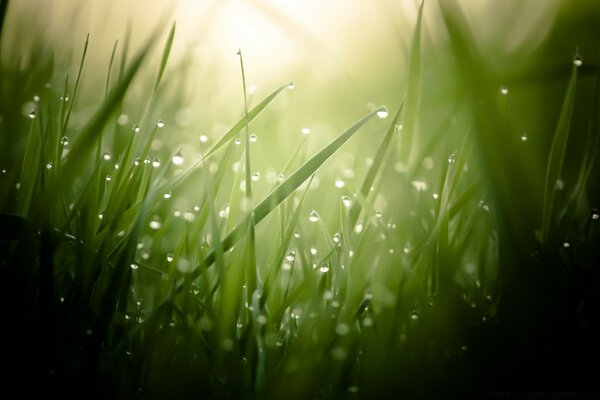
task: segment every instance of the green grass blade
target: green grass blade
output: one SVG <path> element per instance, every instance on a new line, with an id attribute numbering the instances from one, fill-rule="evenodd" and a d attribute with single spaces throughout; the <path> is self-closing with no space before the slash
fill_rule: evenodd
<path id="1" fill-rule="evenodd" d="M 577 67 L 573 65 L 567 89 L 562 107 L 557 124 L 547 164 L 545 185 L 544 189 L 542 223 L 542 242 L 548 241 L 552 221 L 555 193 L 555 185 L 561 174 L 566 151 L 569 134 L 575 99 L 577 76 Z"/>
<path id="2" fill-rule="evenodd" d="M 387 132 L 378 148 L 372 164 L 369 169 L 360 189 L 360 193 L 366 198 L 368 195 L 377 175 L 380 170 L 386 153 L 389 148 L 396 131 L 396 125 L 405 102 L 402 102 L 395 114 L 392 120 Z M 350 212 L 350 224 L 353 228 L 357 221 L 361 211 L 360 203 L 356 202 L 353 202 Z"/>
<path id="3" fill-rule="evenodd" d="M 105 97 L 107 97 L 109 92 L 110 77 L 111 75 L 112 67 L 114 63 L 114 60 L 118 43 L 118 39 L 114 44 L 111 55 L 107 72 L 106 82 L 105 93 Z"/>
<path id="4" fill-rule="evenodd" d="M 315 173 L 328 158 L 332 155 L 375 115 L 384 108 L 380 107 L 365 116 L 345 131 L 305 163 L 255 207 L 252 216 L 248 217 L 233 229 L 224 239 L 222 246 L 225 251 L 229 250 L 243 235 L 249 222 L 249 218 L 253 217 L 255 225 L 261 221 L 269 214 L 283 201 L 289 196 L 307 179 Z M 207 255 L 203 263 L 205 267 L 211 266 L 215 259 L 214 250 Z M 196 274 L 200 273 L 202 269 L 201 268 L 194 270 Z"/>
<path id="5" fill-rule="evenodd" d="M 49 186 L 46 192 L 46 195 L 42 197 L 45 204 L 52 204 L 61 192 L 63 187 L 69 187 L 86 164 L 89 154 L 94 148 L 94 143 L 109 120 L 111 114 L 119 104 L 129 86 L 145 58 L 155 38 L 151 38 L 135 57 L 119 83 L 113 90 L 98 110 L 83 129 L 75 142 L 63 167 Z M 39 206 L 38 210 L 48 208 Z"/>
<path id="6" fill-rule="evenodd" d="M 62 132 L 65 132 L 71 115 L 72 109 L 79 85 L 84 64 L 87 53 L 89 42 L 89 34 L 88 32 L 86 39 L 79 67 L 77 76 L 71 97 L 69 107 L 64 121 L 62 127 Z"/>
<path id="7" fill-rule="evenodd" d="M 162 78 L 169 57 L 173 42 L 176 28 L 176 22 L 173 22 L 169 34 L 167 41 L 164 48 L 160 66 L 156 81 L 154 87 L 155 91 L 158 87 Z"/>
<path id="8" fill-rule="evenodd" d="M 248 112 L 247 116 L 243 116 L 234 126 L 230 128 L 228 132 L 208 151 L 204 157 L 206 159 L 225 144 L 231 140 L 251 121 L 273 100 L 276 96 L 288 86 L 287 84 L 280 87 L 265 98 L 256 106 L 249 111 Z"/>

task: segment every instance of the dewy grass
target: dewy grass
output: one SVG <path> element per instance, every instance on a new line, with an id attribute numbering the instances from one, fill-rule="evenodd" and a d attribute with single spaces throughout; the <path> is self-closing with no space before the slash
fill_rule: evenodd
<path id="1" fill-rule="evenodd" d="M 0 134 L 6 149 L 0 147 L 0 220 L 1 304 L 5 322 L 5 387 L 75 397 L 328 399 L 341 398 L 483 398 L 513 390 L 595 390 L 595 373 L 579 366 L 600 354 L 595 338 L 598 330 L 598 193 L 593 177 L 597 175 L 598 115 L 598 67 L 592 59 L 561 59 L 555 91 L 536 81 L 537 65 L 530 67 L 531 82 L 554 94 L 544 105 L 558 118 L 536 124 L 509 111 L 526 97 L 489 64 L 468 23 L 467 13 L 451 0 L 438 4 L 450 40 L 447 46 L 425 40 L 429 3 L 421 2 L 410 48 L 405 94 L 393 89 L 393 116 L 382 105 L 361 116 L 342 110 L 353 123 L 320 149 L 310 148 L 308 135 L 277 150 L 267 142 L 288 134 L 269 118 L 307 111 L 275 108 L 276 102 L 295 93 L 284 84 L 250 107 L 245 66 L 239 51 L 242 87 L 232 105 L 244 114 L 195 156 L 171 127 L 180 100 L 172 91 L 171 51 L 176 43 L 175 23 L 167 33 L 156 67 L 149 55 L 160 41 L 158 29 L 130 57 L 130 27 L 124 41 L 114 43 L 97 98 L 85 92 L 98 73 L 87 64 L 95 49 L 93 34 L 85 39 L 75 79 L 63 73 L 66 61 L 57 59 L 55 69 L 28 56 L 41 50 L 8 46 L 2 36 L 0 66 Z M 452 118 L 430 106 L 439 81 L 429 82 L 430 68 L 460 88 L 435 100 L 452 104 Z M 274 157 L 274 151 L 285 153 L 286 164 L 259 175 L 253 169 Z M 348 148 L 357 153 L 350 170 L 344 166 Z M 430 64 L 432 54 L 449 62 L 443 69 Z M 577 140 L 584 135 L 589 146 L 578 155 Z M 531 126 L 530 136 L 514 135 L 526 122 Z M 550 126 L 551 138 L 535 136 Z M 581 53 L 594 55 L 594 48 L 580 46 Z M 256 126 L 268 126 L 259 136 L 253 133 Z"/>

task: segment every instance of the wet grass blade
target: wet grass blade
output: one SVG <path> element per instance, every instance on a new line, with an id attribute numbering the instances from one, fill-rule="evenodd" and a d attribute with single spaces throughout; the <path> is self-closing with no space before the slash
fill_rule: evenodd
<path id="1" fill-rule="evenodd" d="M 362 184 L 359 192 L 366 198 L 368 195 L 377 175 L 381 168 L 383 161 L 388 150 L 391 146 L 392 140 L 396 131 L 396 125 L 403 108 L 405 102 L 402 102 L 395 114 L 392 120 L 387 132 L 378 148 L 372 163 Z M 353 202 L 350 212 L 350 224 L 353 229 L 357 221 L 361 211 L 360 203 L 356 202 Z"/>
<path id="2" fill-rule="evenodd" d="M 95 148 L 94 144 L 109 120 L 109 117 L 119 104 L 130 84 L 141 66 L 149 51 L 154 41 L 153 36 L 138 53 L 129 66 L 117 86 L 115 87 L 99 109 L 82 130 L 78 138 L 75 142 L 63 167 L 57 175 L 46 191 L 46 195 L 42 197 L 46 206 L 38 208 L 37 214 L 39 214 L 50 205 L 55 202 L 64 187 L 69 187 L 86 164 L 90 153 Z"/>
<path id="3" fill-rule="evenodd" d="M 557 124 L 551 148 L 546 170 L 546 176 L 543 201 L 542 230 L 542 241 L 546 242 L 549 238 L 552 221 L 555 195 L 555 186 L 560 177 L 566 152 L 575 99 L 575 95 L 577 78 L 577 67 L 573 65 L 567 89 Z"/>
<path id="4" fill-rule="evenodd" d="M 253 213 L 233 229 L 224 239 L 222 245 L 224 251 L 230 250 L 238 240 L 243 237 L 249 222 L 249 218 L 253 218 L 256 225 L 268 215 L 283 201 L 288 197 L 303 183 L 318 170 L 328 158 L 332 155 L 375 115 L 384 108 L 380 107 L 365 116 L 345 131 L 305 163 L 255 207 Z M 204 260 L 203 267 L 208 267 L 215 261 L 215 256 L 214 251 L 211 251 Z M 202 267 L 197 269 L 193 272 L 198 275 L 203 271 Z"/>
<path id="5" fill-rule="evenodd" d="M 236 135 L 251 121 L 283 90 L 289 86 L 287 84 L 280 87 L 265 98 L 256 106 L 249 111 L 247 115 L 244 116 L 232 127 L 227 132 L 206 154 L 203 159 L 206 159 L 225 144 L 235 138 Z"/>

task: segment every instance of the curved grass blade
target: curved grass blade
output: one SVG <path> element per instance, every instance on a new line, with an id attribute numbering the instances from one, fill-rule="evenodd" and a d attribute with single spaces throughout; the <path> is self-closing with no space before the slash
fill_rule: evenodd
<path id="1" fill-rule="evenodd" d="M 404 100 L 400 105 L 393 118 L 386 134 L 378 148 L 372 164 L 369 169 L 360 189 L 360 192 L 366 199 L 374 182 L 376 176 L 380 169 L 386 153 L 392 141 L 393 136 L 396 131 L 395 127 L 404 105 Z M 350 224 L 353 229 L 357 221 L 361 211 L 361 206 L 359 202 L 354 202 L 350 210 Z"/>
<path id="2" fill-rule="evenodd" d="M 56 200 L 64 187 L 69 187 L 86 164 L 90 152 L 95 148 L 94 143 L 109 120 L 109 117 L 118 105 L 147 55 L 154 41 L 154 34 L 142 48 L 133 60 L 120 81 L 106 99 L 99 109 L 92 117 L 87 124 L 82 130 L 78 138 L 75 142 L 63 167 L 48 187 L 44 196 L 39 197 L 47 206 L 37 208 L 37 217 Z"/>
<path id="3" fill-rule="evenodd" d="M 547 242 L 552 218 L 555 194 L 555 185 L 561 174 L 568 141 L 570 127 L 573 111 L 575 99 L 575 92 L 577 77 L 577 67 L 573 66 L 567 89 L 551 147 L 550 154 L 547 165 L 545 186 L 544 188 L 542 224 L 542 242 Z"/>
<path id="4" fill-rule="evenodd" d="M 380 107 L 365 116 L 345 131 L 305 163 L 255 207 L 252 214 L 247 217 L 230 232 L 223 240 L 222 247 L 224 251 L 231 249 L 236 242 L 243 236 L 252 217 L 256 225 L 273 211 L 278 205 L 288 197 L 307 179 L 315 173 L 328 158 L 332 155 L 378 112 L 384 109 L 384 107 Z M 203 267 L 209 267 L 215 260 L 215 252 L 211 251 L 204 260 Z M 196 275 L 201 274 L 202 268 L 196 268 L 193 273 Z"/>
<path id="5" fill-rule="evenodd" d="M 172 46 L 174 38 L 176 26 L 176 22 L 173 22 L 169 34 L 167 41 L 164 48 L 160 66 L 156 81 L 154 87 L 154 92 L 157 89 L 163 76 L 170 53 Z"/>
<path id="6" fill-rule="evenodd" d="M 288 86 L 288 84 L 285 84 L 273 92 L 268 96 L 262 100 L 259 104 L 252 109 L 237 122 L 234 126 L 230 128 L 228 132 L 207 152 L 203 159 L 207 158 L 220 148 L 226 143 L 233 139 L 235 136 L 237 134 L 265 108 L 276 96 Z"/>

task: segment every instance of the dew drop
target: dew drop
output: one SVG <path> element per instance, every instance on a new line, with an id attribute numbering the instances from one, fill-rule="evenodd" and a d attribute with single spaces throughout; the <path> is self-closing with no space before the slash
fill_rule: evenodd
<path id="1" fill-rule="evenodd" d="M 577 67 L 578 67 L 582 66 L 583 62 L 583 61 L 580 55 L 576 55 L 573 60 L 573 65 Z"/>
<path id="2" fill-rule="evenodd" d="M 160 119 L 157 122 L 156 126 L 159 128 L 163 128 L 165 124 L 164 120 Z"/>
<path id="3" fill-rule="evenodd" d="M 147 165 L 152 163 L 151 158 L 149 157 L 145 157 L 144 161 L 145 162 L 143 163 Z"/>
<path id="4" fill-rule="evenodd" d="M 172 161 L 174 165 L 182 165 L 184 161 L 184 159 L 181 151 L 179 151 L 172 157 Z"/>
<path id="5" fill-rule="evenodd" d="M 107 181 L 105 182 L 110 182 L 112 179 L 111 175 L 106 175 L 105 180 Z"/>
<path id="6" fill-rule="evenodd" d="M 305 127 L 301 129 L 301 133 L 304 135 L 309 135 L 310 133 L 310 129 Z"/>
<path id="7" fill-rule="evenodd" d="M 46 165 L 46 169 L 49 170 L 51 170 L 52 169 L 54 165 L 53 162 L 48 162 Z"/>
<path id="8" fill-rule="evenodd" d="M 137 270 L 139 268 L 138 264 L 134 263 L 132 263 L 131 262 L 130 267 L 133 270 Z"/>
<path id="9" fill-rule="evenodd" d="M 344 205 L 346 208 L 350 208 L 352 204 L 352 200 L 347 196 L 343 196 L 342 199 L 342 201 Z"/>
<path id="10" fill-rule="evenodd" d="M 278 182 L 281 183 L 285 181 L 285 175 L 283 174 L 279 174 L 278 178 L 277 179 Z"/>
<path id="11" fill-rule="evenodd" d="M 319 270 L 322 273 L 327 273 L 329 271 L 329 267 L 330 266 L 324 265 L 320 267 Z"/>
<path id="12" fill-rule="evenodd" d="M 258 172 L 256 172 L 251 175 L 251 180 L 255 182 L 259 180 L 260 178 L 260 173 Z"/>
<path id="13" fill-rule="evenodd" d="M 314 210 L 310 213 L 309 217 L 309 221 L 312 222 L 317 222 L 319 219 L 318 213 Z"/>
<path id="14" fill-rule="evenodd" d="M 592 220 L 598 220 L 600 217 L 600 213 L 597 209 L 593 209 L 591 215 Z"/>
<path id="15" fill-rule="evenodd" d="M 287 85 L 287 89 L 289 90 L 293 90 L 295 88 L 295 84 L 292 82 L 291 82 Z"/>
<path id="16" fill-rule="evenodd" d="M 240 145 L 241 141 L 239 138 L 235 138 L 234 141 L 235 145 Z"/>
<path id="17" fill-rule="evenodd" d="M 135 124 L 133 127 L 133 131 L 134 133 L 138 133 L 140 132 L 140 128 L 139 125 Z"/>
<path id="18" fill-rule="evenodd" d="M 40 102 L 40 96 L 36 95 L 33 96 L 33 101 L 37 103 L 38 102 Z"/>
<path id="19" fill-rule="evenodd" d="M 502 86 L 500 89 L 500 93 L 505 96 L 509 93 L 509 89 L 505 86 Z"/>
<path id="20" fill-rule="evenodd" d="M 343 188 L 345 186 L 345 182 L 342 180 L 336 180 L 335 182 L 335 186 L 338 188 Z"/>
<path id="21" fill-rule="evenodd" d="M 36 111 L 35 109 L 31 111 L 28 115 L 29 118 L 31 119 L 35 119 L 36 117 Z"/>
<path id="22" fill-rule="evenodd" d="M 69 138 L 66 136 L 64 136 L 62 137 L 60 142 L 63 147 L 66 146 L 68 146 L 69 142 Z"/>
<path id="23" fill-rule="evenodd" d="M 160 221 L 156 216 L 155 218 L 150 221 L 149 223 L 149 227 L 154 230 L 156 230 L 160 229 L 162 225 Z"/>
<path id="24" fill-rule="evenodd" d="M 106 152 L 103 155 L 103 160 L 107 161 L 111 160 L 112 157 L 110 153 Z"/>
<path id="25" fill-rule="evenodd" d="M 413 310 L 411 313 L 410 318 L 413 320 L 418 320 L 419 318 L 419 316 L 416 310 Z"/>
<path id="26" fill-rule="evenodd" d="M 166 256 L 166 258 L 167 262 L 171 263 L 174 259 L 174 255 L 172 253 L 168 253 Z"/>
<path id="27" fill-rule="evenodd" d="M 172 197 L 172 193 L 173 192 L 169 191 L 165 193 L 164 192 L 163 197 L 166 199 L 170 199 Z"/>
<path id="28" fill-rule="evenodd" d="M 134 164 L 135 166 L 139 166 L 141 162 L 141 160 L 139 157 L 134 160 Z"/>
<path id="29" fill-rule="evenodd" d="M 342 242 L 342 238 L 340 233 L 335 233 L 332 239 L 334 243 L 338 246 L 341 246 Z"/>
<path id="30" fill-rule="evenodd" d="M 520 137 L 520 140 L 523 142 L 527 142 L 528 138 L 527 134 L 523 133 L 522 133 Z"/>
<path id="31" fill-rule="evenodd" d="M 296 253 L 294 251 L 290 251 L 286 256 L 286 260 L 289 262 L 293 262 L 295 259 Z"/>
<path id="32" fill-rule="evenodd" d="M 384 107 L 378 111 L 376 113 L 379 118 L 383 119 L 387 118 L 388 114 L 388 111 L 386 107 Z"/>
<path id="33" fill-rule="evenodd" d="M 311 247 L 310 250 L 311 255 L 317 255 L 318 251 L 319 250 L 315 247 Z"/>
<path id="34" fill-rule="evenodd" d="M 570 242 L 566 241 L 563 243 L 563 247 L 566 248 L 570 248 L 571 245 Z"/>
<path id="35" fill-rule="evenodd" d="M 250 136 L 249 134 L 249 141 L 255 143 L 257 140 L 257 136 L 255 134 L 251 134 Z"/>
<path id="36" fill-rule="evenodd" d="M 154 158 L 153 162 L 152 160 L 152 165 L 155 169 L 156 168 L 160 167 L 161 164 L 159 159 L 158 158 Z"/>
<path id="37" fill-rule="evenodd" d="M 202 133 L 199 137 L 199 141 L 202 143 L 206 143 L 208 140 L 208 136 L 203 134 Z"/>
<path id="38" fill-rule="evenodd" d="M 379 219 L 382 218 L 383 214 L 382 215 L 382 211 L 378 210 L 377 212 L 376 210 L 375 217 Z"/>

